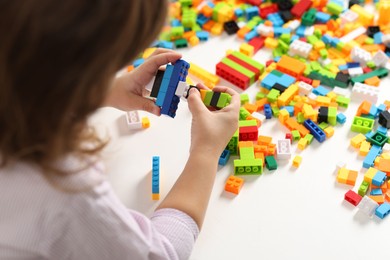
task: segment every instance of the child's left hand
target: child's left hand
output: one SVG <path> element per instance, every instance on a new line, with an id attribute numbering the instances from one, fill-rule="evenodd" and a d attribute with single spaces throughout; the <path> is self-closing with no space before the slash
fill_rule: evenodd
<path id="1" fill-rule="evenodd" d="M 153 100 L 145 97 L 147 94 L 144 86 L 149 83 L 151 79 L 155 76 L 157 71 L 160 67 L 169 63 L 173 63 L 181 58 L 181 54 L 165 49 L 157 49 L 146 61 L 134 70 L 118 78 L 115 78 L 106 98 L 105 105 L 111 106 L 125 111 L 138 110 L 143 110 L 156 115 L 160 115 L 160 108 L 156 106 Z"/>

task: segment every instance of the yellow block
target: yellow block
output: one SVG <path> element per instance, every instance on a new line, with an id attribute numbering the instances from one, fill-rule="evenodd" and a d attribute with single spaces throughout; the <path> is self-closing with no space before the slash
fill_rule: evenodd
<path id="1" fill-rule="evenodd" d="M 303 150 L 307 147 L 308 141 L 306 138 L 301 138 L 298 143 L 298 149 Z"/>
<path id="2" fill-rule="evenodd" d="M 337 97 L 337 94 L 332 91 L 330 92 L 328 92 L 326 96 L 331 99 L 332 102 L 336 101 Z"/>
<path id="3" fill-rule="evenodd" d="M 375 176 L 378 171 L 377 169 L 370 167 L 366 172 L 364 176 L 364 180 L 370 183 L 371 185 L 373 177 Z"/>
<path id="4" fill-rule="evenodd" d="M 364 26 L 368 26 L 373 24 L 374 19 L 374 15 L 364 9 L 365 8 L 357 4 L 355 4 L 349 9 L 351 10 L 359 15 L 359 22 L 361 22 Z"/>
<path id="5" fill-rule="evenodd" d="M 159 200 L 160 198 L 160 194 L 154 194 L 153 192 L 152 196 L 152 200 Z"/>
<path id="6" fill-rule="evenodd" d="M 289 112 L 285 109 L 283 109 L 279 111 L 279 115 L 278 118 L 281 123 L 284 124 L 284 123 L 290 116 L 289 117 Z"/>
<path id="7" fill-rule="evenodd" d="M 362 143 L 362 142 L 366 140 L 366 137 L 362 134 L 361 133 L 352 138 L 350 142 L 352 146 L 356 148 L 360 148 L 360 147 Z"/>
<path id="8" fill-rule="evenodd" d="M 302 157 L 298 155 L 296 155 L 293 160 L 293 166 L 297 168 L 299 167 L 302 161 Z"/>
<path id="9" fill-rule="evenodd" d="M 332 100 L 328 97 L 324 96 L 317 96 L 316 103 L 317 101 L 318 106 L 324 106 L 328 107 L 330 105 L 331 101 Z"/>
<path id="10" fill-rule="evenodd" d="M 334 134 L 334 128 L 330 126 L 327 127 L 323 130 L 327 138 L 329 138 L 333 136 Z"/>
<path id="11" fill-rule="evenodd" d="M 366 156 L 368 153 L 371 147 L 371 144 L 369 142 L 365 141 L 364 140 L 361 144 L 359 152 L 359 155 L 364 156 Z"/>
<path id="12" fill-rule="evenodd" d="M 149 57 L 157 48 L 153 47 L 152 48 L 148 48 L 145 50 L 144 50 L 142 58 L 145 59 Z"/>
<path id="13" fill-rule="evenodd" d="M 246 43 L 244 43 L 240 45 L 239 51 L 244 54 L 250 57 L 252 57 L 254 54 L 254 48 L 253 46 Z"/>
<path id="14" fill-rule="evenodd" d="M 294 85 L 291 85 L 279 96 L 277 100 L 278 106 L 284 106 L 288 105 L 288 102 L 289 104 L 292 99 L 293 101 L 294 96 L 298 94 L 299 89 L 297 85 L 293 84 Z"/>
<path id="15" fill-rule="evenodd" d="M 198 66 L 193 63 L 190 63 L 189 73 L 193 75 L 206 82 L 209 82 L 214 84 L 214 85 L 218 83 L 219 82 L 219 78 L 218 76 L 211 73 Z"/>
<path id="16" fill-rule="evenodd" d="M 278 42 L 277 39 L 269 37 L 267 37 L 265 41 L 265 45 L 267 48 L 274 49 L 278 46 Z"/>

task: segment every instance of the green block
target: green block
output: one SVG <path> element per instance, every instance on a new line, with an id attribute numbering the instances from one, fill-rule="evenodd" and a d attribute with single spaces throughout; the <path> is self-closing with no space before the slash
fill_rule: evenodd
<path id="1" fill-rule="evenodd" d="M 377 69 L 368 73 L 354 77 L 351 78 L 352 85 L 353 84 L 357 83 L 355 82 L 359 82 L 361 83 L 365 81 L 367 79 L 376 76 L 380 78 L 384 77 L 388 75 L 388 70 L 385 68 L 380 68 L 378 69 Z"/>
<path id="2" fill-rule="evenodd" d="M 290 43 L 291 39 L 291 34 L 285 33 L 283 33 L 279 38 L 279 39 L 288 44 Z"/>
<path id="3" fill-rule="evenodd" d="M 278 41 L 278 49 L 279 47 L 282 51 L 283 52 L 287 52 L 289 48 L 289 45 L 282 40 L 280 38 Z"/>
<path id="4" fill-rule="evenodd" d="M 276 106 L 272 107 L 271 106 L 272 113 L 274 117 L 278 117 L 279 115 L 280 109 Z"/>
<path id="5" fill-rule="evenodd" d="M 202 28 L 197 24 L 196 24 L 192 27 L 192 31 L 197 32 L 202 30 Z"/>
<path id="6" fill-rule="evenodd" d="M 370 37 L 367 37 L 365 40 L 365 44 L 370 45 L 374 44 L 374 39 Z"/>
<path id="7" fill-rule="evenodd" d="M 321 122 L 321 123 L 317 125 L 323 130 L 329 126 L 329 124 L 325 122 Z"/>
<path id="8" fill-rule="evenodd" d="M 231 155 L 238 155 L 238 141 L 239 134 L 238 130 L 237 130 L 232 137 L 226 147 L 226 150 L 229 150 Z"/>
<path id="9" fill-rule="evenodd" d="M 316 9 L 312 8 L 311 8 L 302 15 L 301 21 L 302 25 L 306 26 L 310 26 L 313 25 L 316 19 L 316 13 L 317 13 Z"/>
<path id="10" fill-rule="evenodd" d="M 297 121 L 298 123 L 303 124 L 306 119 L 305 118 L 303 113 L 301 112 L 299 112 L 297 116 Z"/>
<path id="11" fill-rule="evenodd" d="M 267 96 L 266 95 L 266 94 L 262 92 L 258 92 L 256 95 L 256 100 L 259 100 Z"/>
<path id="12" fill-rule="evenodd" d="M 315 29 L 314 34 L 318 39 L 321 39 L 322 35 L 322 34 L 321 30 L 317 29 Z"/>
<path id="13" fill-rule="evenodd" d="M 312 61 L 311 63 L 310 61 L 310 66 L 313 71 L 319 71 L 322 67 L 320 63 L 316 61 Z"/>
<path id="14" fill-rule="evenodd" d="M 280 91 L 276 89 L 270 89 L 272 90 L 268 93 L 267 98 L 270 103 L 273 103 L 277 101 L 277 99 L 280 95 Z"/>
<path id="15" fill-rule="evenodd" d="M 180 3 L 182 8 L 185 7 L 187 7 L 192 6 L 193 2 L 192 4 L 192 0 L 179 0 Z"/>
<path id="16" fill-rule="evenodd" d="M 262 74 L 264 72 L 265 66 L 262 64 L 258 62 L 253 59 L 252 59 L 245 55 L 240 52 L 235 51 L 231 53 L 233 56 L 243 61 L 256 68 L 260 70 L 260 74 Z"/>
<path id="17" fill-rule="evenodd" d="M 309 43 L 313 45 L 320 40 L 315 36 L 314 35 L 310 35 L 308 36 L 307 37 L 308 44 Z"/>
<path id="18" fill-rule="evenodd" d="M 335 126 L 337 123 L 337 108 L 333 107 L 329 107 L 328 110 L 328 123 L 333 126 Z"/>
<path id="19" fill-rule="evenodd" d="M 306 134 L 304 138 L 308 140 L 308 144 L 311 144 L 314 138 L 315 137 L 311 134 L 307 134 L 307 136 Z"/>
<path id="20" fill-rule="evenodd" d="M 176 27 L 172 27 L 171 30 L 171 37 L 175 38 L 179 38 L 183 36 L 184 32 L 184 27 L 182 26 L 178 26 Z"/>
<path id="21" fill-rule="evenodd" d="M 239 127 L 253 126 L 257 126 L 257 121 L 255 120 L 239 120 Z"/>
<path id="22" fill-rule="evenodd" d="M 373 129 L 374 123 L 375 121 L 372 119 L 356 116 L 355 116 L 351 127 L 351 131 L 365 134 L 369 132 Z"/>
<path id="23" fill-rule="evenodd" d="M 229 94 L 225 93 L 221 93 L 216 106 L 217 108 L 221 108 L 225 107 L 230 104 L 231 98 L 231 96 Z"/>
<path id="24" fill-rule="evenodd" d="M 272 50 L 272 56 L 275 57 L 279 57 L 283 55 L 284 54 L 286 53 L 278 47 L 278 48 Z"/>
<path id="25" fill-rule="evenodd" d="M 368 190 L 370 185 L 369 182 L 365 181 L 363 181 L 360 186 L 358 190 L 358 194 L 363 197 L 365 196 Z"/>
<path id="26" fill-rule="evenodd" d="M 243 105 L 249 102 L 249 95 L 247 93 L 243 93 L 241 94 L 240 95 L 241 105 Z"/>
<path id="27" fill-rule="evenodd" d="M 275 156 L 266 156 L 265 159 L 266 168 L 269 170 L 276 170 L 277 168 L 277 163 L 274 157 Z"/>
<path id="28" fill-rule="evenodd" d="M 328 12 L 333 15 L 340 15 L 343 10 L 343 7 L 333 2 L 328 2 L 328 4 L 326 6 Z"/>
<path id="29" fill-rule="evenodd" d="M 366 63 L 367 67 L 369 67 L 371 69 L 375 69 L 376 67 L 376 63 L 375 65 L 374 61 L 369 61 Z"/>
<path id="30" fill-rule="evenodd" d="M 374 135 L 367 139 L 372 145 L 376 145 L 382 147 L 387 142 L 389 138 L 388 139 L 387 135 L 383 134 L 380 132 L 376 132 Z"/>
<path id="31" fill-rule="evenodd" d="M 242 159 L 238 159 L 234 160 L 234 175 L 261 175 L 263 171 L 263 161 L 260 159 L 250 159 L 246 160 Z"/>
<path id="32" fill-rule="evenodd" d="M 341 107 L 348 108 L 350 102 L 350 98 L 345 97 L 341 96 L 338 96 L 336 99 L 336 103 Z"/>
<path id="33" fill-rule="evenodd" d="M 251 116 L 251 114 L 248 110 L 243 107 L 240 107 L 239 116 L 239 120 L 246 120 L 246 119 L 250 114 Z"/>
<path id="34" fill-rule="evenodd" d="M 210 106 L 211 101 L 214 93 L 213 91 L 207 91 L 204 99 L 203 102 L 206 106 Z"/>
<path id="35" fill-rule="evenodd" d="M 277 70 L 274 70 L 270 72 L 272 74 L 278 77 L 280 77 L 284 75 L 285 74 Z"/>
<path id="36" fill-rule="evenodd" d="M 250 159 L 255 159 L 254 150 L 254 148 L 252 147 L 241 147 L 240 149 L 239 147 L 239 151 L 240 159 L 245 159 L 243 160 Z"/>
<path id="37" fill-rule="evenodd" d="M 299 141 L 301 137 L 299 131 L 297 130 L 292 130 L 291 132 L 292 136 L 292 140 L 295 141 Z"/>
<path id="38" fill-rule="evenodd" d="M 160 33 L 159 38 L 157 38 L 161 41 L 171 41 L 171 33 L 168 31 Z"/>
<path id="39" fill-rule="evenodd" d="M 176 48 L 184 48 L 188 46 L 188 43 L 186 39 L 179 39 L 174 42 Z"/>
<path id="40" fill-rule="evenodd" d="M 250 79 L 250 85 L 252 85 L 255 81 L 255 73 L 249 70 L 237 63 L 231 60 L 226 57 L 222 59 L 221 62 L 226 65 L 237 71 L 246 76 Z"/>
<path id="41" fill-rule="evenodd" d="M 340 41 L 340 43 L 339 41 L 336 45 L 336 49 L 340 51 L 344 48 L 345 44 L 345 43 Z"/>

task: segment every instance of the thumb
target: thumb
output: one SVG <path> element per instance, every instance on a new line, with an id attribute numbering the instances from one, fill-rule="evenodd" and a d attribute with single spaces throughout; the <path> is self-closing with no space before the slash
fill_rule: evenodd
<path id="1" fill-rule="evenodd" d="M 191 88 L 189 91 L 189 95 L 187 99 L 188 104 L 189 106 L 189 110 L 190 110 L 192 114 L 197 113 L 198 113 L 206 108 L 201 98 L 200 92 L 195 88 Z"/>

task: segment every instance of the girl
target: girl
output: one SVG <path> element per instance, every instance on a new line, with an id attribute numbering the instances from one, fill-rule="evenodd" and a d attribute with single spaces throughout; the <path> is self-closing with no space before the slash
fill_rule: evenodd
<path id="1" fill-rule="evenodd" d="M 167 3 L 162 0 L 74 0 L 62 1 L 42 0 L 0 1 L 0 4 L 0 115 L 0 259 L 188 259 L 203 221 L 217 168 L 218 158 L 237 127 L 239 104 L 239 94 L 225 87 L 218 87 L 214 90 L 229 93 L 232 97 L 231 104 L 223 110 L 211 112 L 203 104 L 197 90 L 191 89 L 188 103 L 192 116 L 191 143 L 190 156 L 182 173 L 171 190 L 150 219 L 140 213 L 127 209 L 116 197 L 106 179 L 105 169 L 99 161 L 98 154 L 105 144 L 86 123 L 88 116 L 103 104 L 126 110 L 142 109 L 160 115 L 159 108 L 150 100 L 143 97 L 144 88 L 160 66 L 177 60 L 182 56 L 172 51 L 158 50 L 140 67 L 122 77 L 114 79 L 114 75 L 153 41 L 161 28 L 166 16 Z"/>

